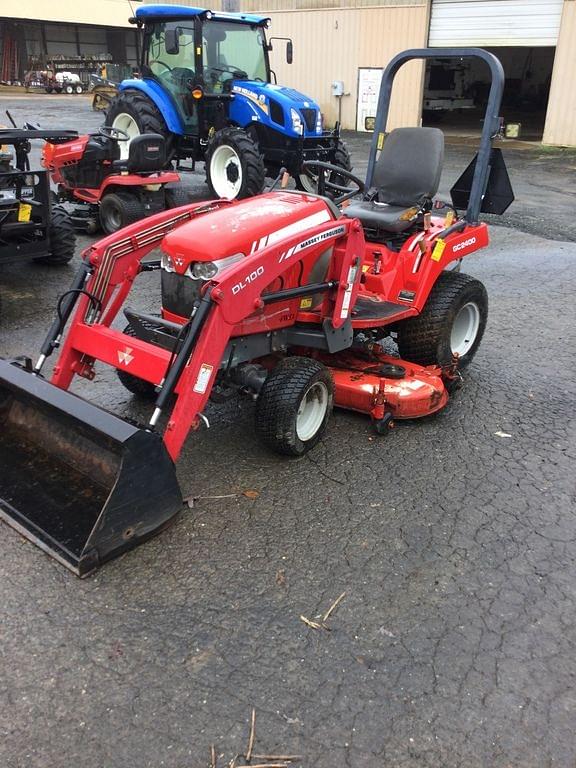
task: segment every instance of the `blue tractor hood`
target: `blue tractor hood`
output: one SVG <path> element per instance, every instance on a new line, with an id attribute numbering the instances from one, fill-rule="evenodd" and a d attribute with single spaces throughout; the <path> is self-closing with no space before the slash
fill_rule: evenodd
<path id="1" fill-rule="evenodd" d="M 234 80 L 232 86 L 233 100 L 230 106 L 230 119 L 243 128 L 252 123 L 257 122 L 291 137 L 314 137 L 323 133 L 320 107 L 313 99 L 289 87 L 249 80 Z"/>

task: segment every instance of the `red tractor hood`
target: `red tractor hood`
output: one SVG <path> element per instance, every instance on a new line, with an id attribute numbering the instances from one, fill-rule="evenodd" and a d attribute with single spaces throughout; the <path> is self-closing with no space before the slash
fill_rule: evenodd
<path id="1" fill-rule="evenodd" d="M 323 223 L 335 219 L 335 213 L 327 202 L 317 197 L 287 192 L 272 192 L 231 204 L 181 226 L 166 235 L 161 246 L 162 251 L 170 257 L 176 272 L 183 274 L 192 262 L 205 261 L 214 261 L 241 254 L 245 256 L 300 232 L 304 232 Z"/>

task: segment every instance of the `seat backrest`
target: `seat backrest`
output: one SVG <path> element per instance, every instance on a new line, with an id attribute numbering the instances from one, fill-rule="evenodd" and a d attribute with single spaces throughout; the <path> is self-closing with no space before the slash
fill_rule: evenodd
<path id="1" fill-rule="evenodd" d="M 137 172 L 149 173 L 162 170 L 166 163 L 166 146 L 164 137 L 159 134 L 148 133 L 146 134 L 141 134 L 131 139 L 129 149 L 129 155 L 126 165 L 126 169 L 130 172 L 139 173 Z"/>
<path id="2" fill-rule="evenodd" d="M 378 200 L 392 205 L 413 206 L 436 194 L 442 171 L 444 155 L 444 135 L 440 129 L 424 127 L 409 127 L 393 129 L 386 139 L 375 166 L 372 180 L 367 180 L 367 186 L 378 189 Z"/>

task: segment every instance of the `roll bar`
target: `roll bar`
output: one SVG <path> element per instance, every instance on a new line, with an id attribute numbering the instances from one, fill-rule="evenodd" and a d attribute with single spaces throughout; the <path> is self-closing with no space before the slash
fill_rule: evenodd
<path id="1" fill-rule="evenodd" d="M 499 113 L 504 85 L 504 72 L 498 57 L 483 49 L 462 47 L 463 48 L 438 48 L 410 49 L 397 54 L 388 64 L 383 74 L 379 94 L 376 119 L 369 157 L 366 181 L 366 189 L 371 187 L 381 135 L 386 129 L 393 83 L 398 70 L 407 62 L 416 59 L 447 58 L 459 59 L 476 58 L 483 60 L 489 67 L 491 75 L 491 84 L 470 195 L 465 217 L 466 221 L 471 224 L 477 223 L 489 176 L 492 142 L 499 129 L 500 121 Z"/>

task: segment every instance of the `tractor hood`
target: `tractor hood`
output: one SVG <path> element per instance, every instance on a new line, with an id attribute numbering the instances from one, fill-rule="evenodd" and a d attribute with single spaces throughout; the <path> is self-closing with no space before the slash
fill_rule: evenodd
<path id="1" fill-rule="evenodd" d="M 181 274 L 190 274 L 189 267 L 196 262 L 214 262 L 220 268 L 224 268 L 234 261 L 298 233 L 308 231 L 312 228 L 335 218 L 338 211 L 322 198 L 301 193 L 281 192 L 271 192 L 260 196 L 237 202 L 184 224 L 166 235 L 161 245 L 164 269 Z M 223 259 L 227 262 L 219 264 Z"/>
<path id="2" fill-rule="evenodd" d="M 308 137 L 323 135 L 322 117 L 319 105 L 311 98 L 289 87 L 249 80 L 233 80 L 232 91 L 235 97 L 230 106 L 230 117 L 237 124 L 246 125 L 252 122 L 260 122 L 291 137 L 303 136 Z"/>

